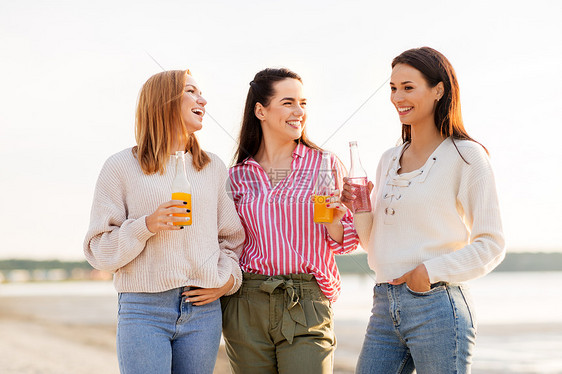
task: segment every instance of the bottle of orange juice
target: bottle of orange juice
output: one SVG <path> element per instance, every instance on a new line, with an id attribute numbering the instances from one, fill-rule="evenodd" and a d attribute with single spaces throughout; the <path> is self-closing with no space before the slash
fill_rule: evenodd
<path id="1" fill-rule="evenodd" d="M 315 187 L 314 194 L 312 198 L 314 205 L 314 223 L 331 223 L 333 220 L 333 208 L 327 208 L 326 205 L 329 204 L 329 199 L 330 195 L 335 189 L 335 183 L 334 174 L 331 165 L 331 158 L 329 152 L 323 152 L 321 165 Z"/>
<path id="2" fill-rule="evenodd" d="M 177 217 L 189 217 L 189 220 L 182 222 L 174 222 L 174 225 L 192 225 L 192 213 L 191 190 L 191 185 L 187 178 L 185 163 L 185 151 L 177 151 L 175 156 L 175 176 L 172 185 L 172 200 L 179 200 L 187 202 L 187 205 L 176 206 L 176 207 L 185 209 L 191 211 L 188 213 L 178 213 L 173 215 Z"/>

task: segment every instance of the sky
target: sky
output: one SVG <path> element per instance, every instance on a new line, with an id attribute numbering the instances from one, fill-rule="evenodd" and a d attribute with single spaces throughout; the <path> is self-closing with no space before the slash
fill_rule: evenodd
<path id="1" fill-rule="evenodd" d="M 88 225 L 95 183 L 104 161 L 111 155 L 134 144 L 134 115 L 139 89 L 148 78 L 164 69 L 190 69 L 208 102 L 203 129 L 197 134 L 204 149 L 219 155 L 227 165 L 231 162 L 248 87 L 256 72 L 266 67 L 288 67 L 302 76 L 308 103 L 307 131 L 312 140 L 336 154 L 349 167 L 348 141 L 358 140 L 363 165 L 373 177 L 381 154 L 400 140 L 400 122 L 389 100 L 390 61 L 404 50 L 428 45 L 444 53 L 455 67 L 459 81 L 464 122 L 469 134 L 488 148 L 496 176 L 508 251 L 562 251 L 562 147 L 557 143 L 562 137 L 562 118 L 556 114 L 562 100 L 562 50 L 560 46 L 562 3 L 557 1 L 383 1 L 141 1 L 53 1 L 25 0 L 0 3 L 0 160 L 0 258 L 83 260 L 82 244 Z"/>

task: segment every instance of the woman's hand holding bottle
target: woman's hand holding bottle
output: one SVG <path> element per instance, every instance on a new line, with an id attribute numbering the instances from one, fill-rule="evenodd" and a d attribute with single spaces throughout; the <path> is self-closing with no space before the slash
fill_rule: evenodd
<path id="1" fill-rule="evenodd" d="M 178 208 L 177 206 L 187 205 L 186 201 L 171 200 L 164 203 L 159 206 L 154 213 L 146 217 L 146 225 L 149 231 L 153 233 L 166 230 L 178 230 L 183 229 L 184 226 L 173 225 L 176 222 L 187 222 L 191 217 L 178 217 L 172 215 L 175 214 L 190 213 L 190 210 L 186 208 Z"/>
<path id="2" fill-rule="evenodd" d="M 339 225 L 339 223 L 344 216 L 348 209 L 341 203 L 340 194 L 340 190 L 334 190 L 329 196 L 328 203 L 326 204 L 326 208 L 333 209 L 333 221 L 328 223 L 325 222 L 321 223 L 327 226 L 334 225 Z"/>
<path id="3" fill-rule="evenodd" d="M 373 184 L 368 181 L 367 174 L 360 161 L 357 141 L 349 141 L 350 151 L 351 165 L 348 178 L 344 178 L 345 183 L 350 187 L 346 191 L 345 186 L 342 195 L 347 192 L 343 197 L 348 204 L 346 204 L 353 214 L 357 213 L 368 212 L 372 210 L 370 197 L 373 186 Z"/>
<path id="4" fill-rule="evenodd" d="M 361 246 L 366 249 L 368 244 L 372 227 L 373 219 L 373 215 L 368 212 L 370 214 L 366 214 L 359 212 L 354 212 L 353 210 L 356 205 L 355 200 L 359 197 L 357 196 L 360 191 L 357 186 L 351 183 L 353 181 L 349 178 L 343 178 L 344 183 L 341 200 L 343 204 L 351 210 L 354 214 L 354 226 L 359 237 Z M 369 197 L 374 186 L 372 182 L 368 181 L 367 187 Z"/>
<path id="5" fill-rule="evenodd" d="M 340 244 L 343 243 L 343 237 L 344 229 L 341 220 L 344 216 L 348 209 L 340 203 L 340 196 L 339 190 L 332 190 L 328 197 L 327 201 L 325 204 L 325 208 L 331 212 L 332 218 L 330 222 L 316 222 L 325 226 L 330 237 Z"/>
<path id="6" fill-rule="evenodd" d="M 354 210 L 354 201 L 358 198 L 357 195 L 360 191 L 360 187 L 352 184 L 350 178 L 344 178 L 344 184 L 341 198 L 341 202 L 349 209 L 353 212 Z M 368 195 L 370 196 L 374 186 L 372 182 L 368 181 L 367 187 L 368 191 Z"/>

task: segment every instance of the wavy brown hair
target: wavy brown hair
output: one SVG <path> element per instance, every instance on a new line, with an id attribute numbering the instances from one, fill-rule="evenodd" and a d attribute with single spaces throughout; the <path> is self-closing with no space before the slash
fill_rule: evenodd
<path id="1" fill-rule="evenodd" d="M 468 140 L 473 141 L 479 144 L 488 152 L 484 146 L 470 137 L 464 127 L 461 111 L 460 94 L 459 86 L 455 71 L 447 58 L 442 54 L 436 50 L 429 47 L 409 49 L 393 59 L 392 64 L 392 68 L 399 64 L 403 64 L 408 65 L 420 71 L 429 87 L 434 87 L 441 82 L 443 82 L 444 90 L 442 98 L 437 102 L 434 114 L 435 125 L 443 137 L 452 137 L 453 140 Z M 402 124 L 402 139 L 404 143 L 411 142 L 411 126 L 407 124 Z"/>
<path id="2" fill-rule="evenodd" d="M 286 68 L 266 68 L 255 75 L 254 79 L 250 83 L 250 87 L 248 91 L 242 122 L 241 129 L 238 140 L 238 146 L 234 156 L 235 165 L 239 163 L 251 156 L 255 156 L 261 145 L 263 137 L 263 133 L 260 120 L 255 115 L 254 110 L 257 102 L 261 103 L 266 108 L 269 104 L 271 99 L 275 93 L 274 88 L 274 84 L 285 79 L 295 79 L 302 83 L 301 77 L 297 74 Z M 294 142 L 301 143 L 313 149 L 322 150 L 307 138 L 305 127 L 303 129 L 301 137 Z"/>
<path id="3" fill-rule="evenodd" d="M 185 151 L 192 153 L 192 164 L 198 172 L 210 162 L 210 158 L 200 147 L 196 137 L 193 133 L 189 134 L 183 121 L 181 113 L 181 101 L 185 87 L 187 75 L 191 75 L 190 70 L 171 70 L 156 74 L 149 78 L 142 87 L 139 96 L 136 113 L 135 134 L 137 145 L 133 149 L 133 153 L 138 160 L 144 173 L 148 175 L 158 173 L 163 174 L 169 159 L 174 141 L 178 137 L 187 139 Z"/>

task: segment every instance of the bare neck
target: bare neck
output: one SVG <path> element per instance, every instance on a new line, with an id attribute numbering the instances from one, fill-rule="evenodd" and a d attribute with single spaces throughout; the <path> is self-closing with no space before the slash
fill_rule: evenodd
<path id="1" fill-rule="evenodd" d="M 281 142 L 278 140 L 273 138 L 263 137 L 260 148 L 254 157 L 254 158 L 264 169 L 287 168 L 287 163 L 288 161 L 290 166 L 290 160 L 292 160 L 292 154 L 297 145 L 294 141 L 286 142 Z"/>
<path id="2" fill-rule="evenodd" d="M 420 169 L 431 155 L 443 141 L 444 139 L 434 126 L 429 127 L 412 126 L 411 131 L 411 140 L 402 154 L 400 160 L 400 168 L 398 172 L 400 174 L 409 172 Z"/>
<path id="3" fill-rule="evenodd" d="M 170 149 L 170 153 L 173 155 L 178 151 L 185 151 L 187 147 L 187 141 L 183 139 L 185 138 L 182 136 L 180 137 L 178 137 L 173 141 L 172 146 Z"/>
<path id="4" fill-rule="evenodd" d="M 419 155 L 427 157 L 440 145 L 445 138 L 440 134 L 435 125 L 430 126 L 426 126 L 422 127 L 415 126 L 411 126 L 411 140 L 410 144 L 408 148 L 411 153 L 415 155 Z"/>

